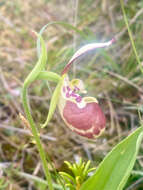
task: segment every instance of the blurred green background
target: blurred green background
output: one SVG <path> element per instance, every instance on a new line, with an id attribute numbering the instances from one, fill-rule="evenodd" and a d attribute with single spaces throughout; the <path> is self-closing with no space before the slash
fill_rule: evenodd
<path id="1" fill-rule="evenodd" d="M 59 115 L 58 110 L 54 115 L 52 120 L 47 128 L 41 129 L 41 136 L 45 150 L 50 157 L 58 172 L 64 170 L 64 160 L 75 161 L 81 157 L 85 160 L 91 159 L 93 166 L 97 166 L 103 158 L 112 148 L 132 131 L 138 127 L 142 121 L 143 103 L 143 78 L 135 57 L 130 41 L 123 17 L 119 1 L 111 0 L 28 0 L 1 0 L 0 3 L 0 177 L 5 185 L 2 189 L 15 190 L 44 190 L 45 187 L 38 185 L 31 178 L 37 176 L 43 179 L 43 173 L 38 153 L 29 131 L 19 117 L 19 113 L 24 114 L 20 95 L 23 82 L 25 78 L 37 61 L 36 44 L 36 39 L 32 32 L 34 30 L 38 32 L 46 24 L 52 21 L 63 21 L 72 25 L 83 32 L 79 34 L 67 27 L 52 25 L 45 30 L 43 36 L 47 46 L 48 58 L 47 69 L 56 72 L 60 74 L 62 70 L 75 51 L 83 45 L 92 42 L 106 42 L 115 36 L 116 42 L 112 46 L 106 49 L 102 49 L 84 56 L 75 63 L 70 72 L 70 78 L 77 77 L 84 81 L 88 94 L 97 98 L 106 116 L 107 122 L 106 130 L 102 136 L 94 140 L 85 139 L 75 134 L 65 126 Z M 29 90 L 29 98 L 33 116 L 38 126 L 45 121 L 48 112 L 50 99 L 52 92 L 55 88 L 55 84 L 42 81 L 36 81 Z M 142 62 L 143 59 L 143 0 L 124 0 L 124 5 L 139 57 Z M 132 174 L 125 188 L 127 190 L 143 190 L 143 146 L 142 146 Z M 30 178 L 26 178 L 22 175 L 30 174 Z"/>

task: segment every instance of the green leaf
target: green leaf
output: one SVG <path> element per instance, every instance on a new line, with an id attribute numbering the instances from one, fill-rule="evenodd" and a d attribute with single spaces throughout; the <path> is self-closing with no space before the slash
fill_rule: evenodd
<path id="1" fill-rule="evenodd" d="M 98 168 L 94 175 L 87 180 L 82 186 L 80 190 L 122 190 L 129 176 L 134 165 L 141 142 L 143 135 L 143 126 L 139 127 L 141 128 L 136 129 L 133 133 L 118 144 L 117 144 L 101 163 Z"/>
<path id="2" fill-rule="evenodd" d="M 50 106 L 47 118 L 44 124 L 41 125 L 42 128 L 46 127 L 49 122 L 51 119 L 53 115 L 56 108 L 57 103 L 59 99 L 60 92 L 63 82 L 64 78 L 64 74 L 61 78 L 61 79 L 58 83 L 56 88 L 53 94 L 51 99 Z"/>
<path id="3" fill-rule="evenodd" d="M 74 178 L 74 177 L 69 174 L 65 172 L 59 172 L 60 175 L 66 180 L 68 181 L 66 182 L 71 182 L 76 183 L 76 182 Z"/>
<path id="4" fill-rule="evenodd" d="M 29 86 L 37 77 L 39 74 L 41 70 L 42 72 L 45 68 L 45 67 L 47 60 L 47 53 L 46 46 L 43 39 L 41 35 L 40 35 L 35 32 L 36 36 L 37 34 L 39 41 L 40 39 L 41 47 L 41 53 L 39 59 L 37 63 L 31 72 L 27 77 L 24 82 L 25 87 L 26 86 Z"/>
<path id="5" fill-rule="evenodd" d="M 48 26 L 58 24 L 56 25 L 61 25 L 69 29 L 73 30 L 78 33 L 81 35 L 79 36 L 82 36 L 85 40 L 87 37 L 87 36 L 84 32 L 80 30 L 76 27 L 75 27 L 72 25 L 68 23 L 60 21 L 56 21 L 54 22 L 50 22 L 42 27 L 39 33 L 41 36 L 42 34 Z M 37 39 L 37 50 L 38 58 L 40 55 L 40 41 L 41 40 Z"/>

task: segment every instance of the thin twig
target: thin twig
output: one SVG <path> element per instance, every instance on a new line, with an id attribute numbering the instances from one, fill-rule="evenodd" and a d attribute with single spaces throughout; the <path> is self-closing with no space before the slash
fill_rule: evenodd
<path id="1" fill-rule="evenodd" d="M 73 20 L 74 23 L 73 24 L 75 28 L 77 26 L 78 12 L 79 0 L 75 0 L 74 11 L 74 22 Z M 73 46 L 75 52 L 76 47 L 77 35 L 74 31 L 73 40 Z M 73 66 L 73 77 L 75 77 L 76 73 L 76 63 L 74 63 Z"/>
<path id="2" fill-rule="evenodd" d="M 48 185 L 47 181 L 40 178 L 36 176 L 28 174 L 29 173 L 19 172 L 16 171 L 16 172 L 19 176 L 29 179 L 27 180 L 32 180 L 36 182 L 38 182 L 42 184 Z M 61 186 L 57 184 L 53 183 L 54 188 L 59 189 L 63 189 L 62 186 Z"/>
<path id="3" fill-rule="evenodd" d="M 9 126 L 4 124 L 0 124 L 0 129 L 10 130 L 14 132 L 20 133 L 31 136 L 31 132 L 28 130 L 18 128 L 11 126 Z M 41 133 L 40 137 L 45 140 L 47 140 L 56 141 L 56 138 L 48 136 L 49 135 L 42 135 Z"/>
<path id="4" fill-rule="evenodd" d="M 143 89 L 141 88 L 137 85 L 125 77 L 122 76 L 116 73 L 109 71 L 105 71 L 104 69 L 104 72 L 110 74 L 110 75 L 115 77 L 123 81 L 131 86 L 132 86 L 138 90 L 139 92 L 143 93 Z M 103 71 L 103 70 L 102 69 L 102 71 Z"/>

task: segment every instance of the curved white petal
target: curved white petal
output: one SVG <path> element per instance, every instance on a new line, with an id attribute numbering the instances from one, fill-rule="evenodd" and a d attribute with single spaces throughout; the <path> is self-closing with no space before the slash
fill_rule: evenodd
<path id="1" fill-rule="evenodd" d="M 102 48 L 110 46 L 115 40 L 114 37 L 113 39 L 107 42 L 103 43 L 94 43 L 88 44 L 82 47 L 78 50 L 77 50 L 68 63 L 65 67 L 62 73 L 62 74 L 67 73 L 69 69 L 71 64 L 79 57 L 88 52 L 92 50 L 94 50 L 98 48 Z"/>
<path id="2" fill-rule="evenodd" d="M 79 57 L 80 56 L 84 54 L 89 51 L 94 50 L 98 48 L 102 48 L 110 46 L 114 41 L 114 39 L 113 39 L 109 41 L 104 43 L 94 43 L 88 44 L 82 47 L 78 50 L 76 52 L 72 57 L 69 62 L 68 64 L 69 64 Z"/>

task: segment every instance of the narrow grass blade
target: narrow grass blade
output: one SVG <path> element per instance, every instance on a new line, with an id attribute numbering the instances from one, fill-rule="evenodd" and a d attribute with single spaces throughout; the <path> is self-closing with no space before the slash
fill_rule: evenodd
<path id="1" fill-rule="evenodd" d="M 134 131 L 131 135 L 126 138 L 114 147 L 112 150 L 105 158 L 101 163 L 98 168 L 94 175 L 87 180 L 82 186 L 80 190 L 122 190 L 130 174 L 135 162 L 137 155 L 143 136 L 143 126 Z"/>
<path id="2" fill-rule="evenodd" d="M 129 36 L 132 46 L 134 53 L 136 57 L 137 62 L 142 73 L 143 73 L 143 69 L 142 64 L 140 60 L 139 56 L 137 52 L 136 47 L 134 42 L 132 33 L 128 23 L 128 21 L 125 10 L 124 5 L 124 1 L 122 0 L 120 0 L 121 7 L 123 14 L 124 19 L 128 32 Z"/>

